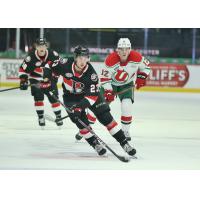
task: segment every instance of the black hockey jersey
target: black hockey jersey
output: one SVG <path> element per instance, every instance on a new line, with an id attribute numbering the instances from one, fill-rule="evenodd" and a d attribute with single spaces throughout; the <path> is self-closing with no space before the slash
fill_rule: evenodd
<path id="1" fill-rule="evenodd" d="M 62 76 L 63 78 L 62 86 L 63 88 L 63 92 L 69 100 L 70 101 L 81 101 L 80 104 L 83 108 L 91 106 L 100 98 L 100 96 L 98 84 L 98 77 L 96 72 L 93 67 L 90 63 L 87 63 L 82 73 L 78 74 L 75 70 L 75 66 L 74 59 L 72 56 L 71 58 L 65 59 L 61 59 L 56 61 L 51 65 L 46 65 L 45 68 L 44 74 L 44 78 L 50 78 L 51 74 L 51 70 L 57 74 Z"/>
<path id="2" fill-rule="evenodd" d="M 49 63 L 49 64 L 54 62 L 54 61 L 59 59 L 59 56 L 57 52 L 50 49 L 47 49 L 46 55 L 43 57 L 42 58 L 37 55 L 37 50 L 34 49 L 28 54 L 21 65 L 19 69 L 19 78 L 20 78 L 24 75 L 28 76 L 29 79 L 38 80 L 38 81 L 43 80 L 43 69 L 45 65 L 45 64 Z"/>

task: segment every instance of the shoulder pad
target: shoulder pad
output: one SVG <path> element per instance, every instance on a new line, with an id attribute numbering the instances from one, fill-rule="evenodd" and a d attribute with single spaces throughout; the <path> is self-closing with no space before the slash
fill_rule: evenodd
<path id="1" fill-rule="evenodd" d="M 128 60 L 134 62 L 141 62 L 142 60 L 142 56 L 139 52 L 132 50 L 131 50 Z"/>
<path id="2" fill-rule="evenodd" d="M 106 59 L 105 61 L 105 65 L 108 67 L 112 67 L 121 61 L 120 60 L 120 59 L 117 53 L 118 52 L 114 52 L 110 54 L 109 54 Z"/>

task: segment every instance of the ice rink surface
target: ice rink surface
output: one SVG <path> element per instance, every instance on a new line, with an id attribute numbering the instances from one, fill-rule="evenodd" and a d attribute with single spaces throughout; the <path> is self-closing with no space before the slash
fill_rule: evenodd
<path id="1" fill-rule="evenodd" d="M 38 125 L 36 113 L 33 104 L 33 99 L 29 91 L 24 91 L 14 90 L 0 93 L 0 169 L 59 169 L 82 170 L 98 169 L 99 170 L 132 170 L 136 169 L 155 170 L 178 170 L 183 169 L 187 170 L 200 169 L 200 94 L 182 93 L 137 92 L 135 94 L 135 102 L 132 107 L 134 119 L 131 129 L 132 140 L 131 142 L 137 150 L 138 160 L 132 160 L 128 163 L 121 162 L 117 159 L 108 151 L 108 157 L 99 157 L 93 149 L 84 141 L 76 142 L 74 137 L 77 132 L 77 129 L 68 118 L 64 121 L 64 125 L 60 131 L 54 123 L 46 121 L 46 125 L 45 130 L 41 130 Z M 116 141 L 112 138 L 104 127 L 98 123 L 92 126 L 97 135 L 120 155 L 126 155 L 123 150 Z M 120 123 L 120 105 L 118 100 L 111 105 L 112 113 L 115 119 Z M 45 113 L 54 116 L 49 103 L 45 99 Z M 62 108 L 62 116 L 67 115 Z"/>

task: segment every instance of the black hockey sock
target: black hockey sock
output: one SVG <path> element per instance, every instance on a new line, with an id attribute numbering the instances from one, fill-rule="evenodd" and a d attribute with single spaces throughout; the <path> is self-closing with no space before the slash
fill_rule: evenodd
<path id="1" fill-rule="evenodd" d="M 44 110 L 38 110 L 36 111 L 39 118 L 40 119 L 44 117 Z"/>
<path id="2" fill-rule="evenodd" d="M 57 111 L 54 111 L 56 118 L 61 118 L 61 110 Z"/>
<path id="3" fill-rule="evenodd" d="M 94 147 L 97 142 L 98 142 L 95 136 L 93 136 L 91 137 L 86 139 L 86 140 L 90 145 Z"/>
<path id="4" fill-rule="evenodd" d="M 113 136 L 120 144 L 124 142 L 126 142 L 126 138 L 123 131 L 121 130 L 118 131 L 118 132 L 113 135 Z"/>

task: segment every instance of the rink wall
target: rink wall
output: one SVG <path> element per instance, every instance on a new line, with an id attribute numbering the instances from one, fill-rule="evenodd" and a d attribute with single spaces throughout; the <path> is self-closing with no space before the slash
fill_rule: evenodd
<path id="1" fill-rule="evenodd" d="M 159 91 L 180 92 L 196 92 L 200 93 L 200 65 L 194 65 L 174 64 L 151 64 L 151 72 L 147 80 L 147 86 L 140 89 L 139 91 Z M 18 72 L 19 65 L 22 63 L 22 59 L 0 59 L 0 87 L 15 87 L 19 85 Z M 103 62 L 94 62 L 92 63 L 98 74 L 100 74 L 103 66 Z"/>

